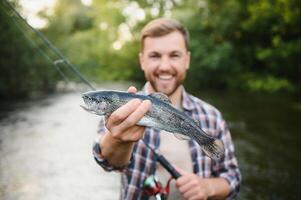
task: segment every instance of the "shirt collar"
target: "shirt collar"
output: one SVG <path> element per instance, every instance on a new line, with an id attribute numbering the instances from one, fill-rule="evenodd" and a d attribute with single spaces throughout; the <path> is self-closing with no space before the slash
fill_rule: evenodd
<path id="1" fill-rule="evenodd" d="M 184 87 L 182 87 L 182 106 L 184 110 L 187 110 L 191 111 L 195 109 L 196 109 L 196 104 L 194 100 L 193 101 L 192 96 L 187 93 Z"/>

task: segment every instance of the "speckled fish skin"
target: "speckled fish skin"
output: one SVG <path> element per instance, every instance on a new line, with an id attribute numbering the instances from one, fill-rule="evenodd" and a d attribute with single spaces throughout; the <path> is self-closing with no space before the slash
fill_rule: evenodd
<path id="1" fill-rule="evenodd" d="M 101 90 L 97 91 L 93 91 L 84 93 L 82 97 L 87 107 L 82 106 L 86 110 L 95 114 L 100 115 L 109 115 L 120 107 L 125 104 L 129 101 L 133 99 L 147 100 L 151 101 L 151 108 L 137 124 L 138 125 L 155 128 L 163 130 L 174 133 L 182 134 L 191 138 L 197 142 L 201 147 L 204 152 L 210 157 L 214 159 L 219 159 L 224 153 L 224 148 L 222 142 L 207 134 L 200 128 L 198 123 L 184 113 L 178 110 L 171 105 L 169 101 L 167 96 L 162 93 L 155 93 L 148 95 L 144 95 L 124 92 L 116 91 L 108 91 Z"/>

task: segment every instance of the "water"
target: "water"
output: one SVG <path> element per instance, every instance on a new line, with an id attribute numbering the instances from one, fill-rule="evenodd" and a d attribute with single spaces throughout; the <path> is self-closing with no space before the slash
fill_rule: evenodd
<path id="1" fill-rule="evenodd" d="M 301 142 L 301 134 L 299 126 L 301 117 L 301 103 L 300 98 L 284 95 L 258 95 L 232 93 L 206 92 L 202 94 L 203 98 L 217 106 L 223 113 L 225 118 L 229 123 L 231 132 L 236 148 L 236 154 L 238 158 L 243 177 L 243 180 L 239 199 L 301 199 L 301 176 L 299 170 L 301 162 L 300 150 Z"/>
<path id="2" fill-rule="evenodd" d="M 27 102 L 17 102 L 14 107 L 6 109 L 6 116 L 2 113 L 0 125 L 0 155 L 1 159 L 0 168 L 0 199 L 7 200 L 14 200 L 18 199 L 27 200 L 44 200 L 89 199 L 94 200 L 104 199 L 113 200 L 118 199 L 119 177 L 116 173 L 107 173 L 97 166 L 93 158 L 91 149 L 93 141 L 96 135 L 96 130 L 99 118 L 95 115 L 91 115 L 78 106 L 82 103 L 79 94 L 68 93 L 68 94 L 51 96 L 43 99 Z"/>
<path id="3" fill-rule="evenodd" d="M 99 117 L 84 111 L 78 106 L 82 103 L 79 94 L 68 93 L 55 95 L 40 99 L 18 102 L 3 102 L 0 106 L 0 199 L 8 200 L 13 199 L 31 200 L 74 199 L 118 199 L 119 189 L 119 174 L 105 172 L 97 166 L 91 155 L 91 146 L 95 136 Z M 301 163 L 300 149 L 301 133 L 298 126 L 301 118 L 301 103 L 299 99 L 283 95 L 253 95 L 233 93 L 207 92 L 201 92 L 202 98 L 212 103 L 223 112 L 225 118 L 229 123 L 243 177 L 243 182 L 239 199 L 300 199 L 301 176 L 298 169 Z"/>

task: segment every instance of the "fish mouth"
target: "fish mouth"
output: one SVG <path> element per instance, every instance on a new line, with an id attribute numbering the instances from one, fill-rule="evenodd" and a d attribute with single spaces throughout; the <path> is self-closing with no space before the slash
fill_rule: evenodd
<path id="1" fill-rule="evenodd" d="M 80 107 L 81 107 L 85 110 L 89 112 L 93 111 L 88 107 L 84 105 L 80 105 Z"/>
<path id="2" fill-rule="evenodd" d="M 98 114 L 95 110 L 91 109 L 91 108 L 84 105 L 80 105 L 80 107 L 81 107 L 86 111 L 94 114 Z"/>

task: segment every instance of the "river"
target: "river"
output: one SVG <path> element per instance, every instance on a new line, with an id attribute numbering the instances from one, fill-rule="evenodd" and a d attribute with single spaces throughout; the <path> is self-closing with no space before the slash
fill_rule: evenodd
<path id="1" fill-rule="evenodd" d="M 1 102 L 0 125 L 0 199 L 9 200 L 21 199 L 26 200 L 53 200 L 82 199 L 97 200 L 101 199 L 108 200 L 118 199 L 119 187 L 119 175 L 115 173 L 107 173 L 97 166 L 92 157 L 91 150 L 92 142 L 95 137 L 99 117 L 83 111 L 79 106 L 82 102 L 79 93 L 62 93 L 32 100 L 13 102 Z M 236 148 L 236 152 L 239 162 L 243 178 L 239 199 L 300 199 L 301 177 L 298 168 L 301 163 L 300 148 L 301 134 L 299 126 L 301 115 L 301 103 L 298 98 L 285 95 L 258 95 L 214 92 L 201 92 L 203 99 L 213 104 L 223 112 L 225 118 L 228 122 Z M 118 86 L 118 89 L 124 89 L 124 86 Z"/>
<path id="2" fill-rule="evenodd" d="M 298 171 L 301 163 L 301 132 L 299 127 L 301 116 L 301 98 L 283 94 L 248 94 L 225 92 L 211 92 L 202 93 L 202 98 L 217 106 L 223 113 L 225 118 L 228 122 L 236 148 L 236 152 L 242 173 L 243 178 L 240 195 L 240 199 L 272 199 L 274 200 L 301 199 L 301 173 Z"/>

